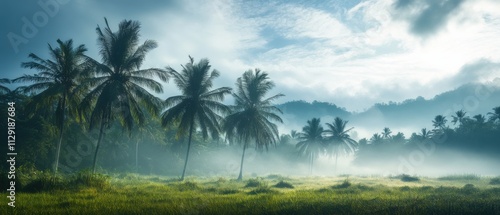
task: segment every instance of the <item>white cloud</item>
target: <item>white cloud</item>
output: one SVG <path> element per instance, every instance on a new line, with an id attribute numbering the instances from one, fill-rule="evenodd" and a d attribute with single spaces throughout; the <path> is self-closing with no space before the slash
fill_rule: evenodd
<path id="1" fill-rule="evenodd" d="M 197 60 L 206 57 L 210 59 L 213 67 L 221 72 L 221 76 L 217 81 L 217 86 L 233 86 L 235 81 L 246 69 L 259 68 L 268 72 L 277 86 L 275 92 L 279 91 L 287 95 L 283 100 L 319 100 L 332 102 L 351 110 L 361 110 L 370 106 L 375 102 L 399 101 L 421 95 L 428 98 L 464 83 L 467 79 L 455 77 L 464 66 L 482 59 L 492 62 L 500 62 L 500 2 L 496 0 L 465 0 L 439 27 L 431 36 L 422 37 L 411 32 L 412 21 L 396 12 L 393 0 L 366 0 L 351 8 L 332 6 L 330 2 L 323 5 L 312 5 L 307 2 L 222 0 L 210 1 L 194 0 L 163 3 L 154 7 L 133 3 L 138 9 L 119 6 L 128 10 L 113 10 L 114 4 L 79 0 L 67 8 L 77 8 L 75 13 L 68 13 L 82 19 L 78 28 L 85 28 L 84 33 L 62 32 L 64 36 L 72 34 L 76 42 L 87 44 L 91 55 L 97 56 L 94 29 L 97 24 L 104 25 L 102 17 L 107 16 L 113 30 L 117 28 L 117 24 L 123 19 L 139 20 L 142 24 L 141 39 L 154 39 L 160 45 L 146 57 L 145 67 L 163 67 L 168 65 L 180 70 L 180 64 L 186 63 L 190 54 Z M 164 97 L 179 93 L 173 84 L 167 84 Z M 408 13 L 417 13 L 423 9 L 417 7 Z"/>

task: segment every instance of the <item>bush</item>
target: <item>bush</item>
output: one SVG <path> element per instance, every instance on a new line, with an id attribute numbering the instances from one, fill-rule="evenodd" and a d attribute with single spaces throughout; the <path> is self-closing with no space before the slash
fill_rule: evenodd
<path id="1" fill-rule="evenodd" d="M 462 189 L 461 187 L 461 191 L 466 194 L 471 194 L 476 192 L 480 190 L 477 188 L 472 184 L 466 184 Z"/>
<path id="2" fill-rule="evenodd" d="M 265 193 L 272 193 L 276 192 L 274 191 L 270 188 L 266 186 L 259 186 L 259 187 L 250 191 L 249 194 L 253 194 L 253 195 Z"/>
<path id="3" fill-rule="evenodd" d="M 250 179 L 248 180 L 246 186 L 245 184 L 245 188 L 252 187 L 257 187 L 265 185 L 262 181 L 261 179 L 257 178 L 253 179 Z"/>
<path id="4" fill-rule="evenodd" d="M 86 187 L 90 187 L 99 189 L 103 189 L 108 188 L 110 184 L 109 181 L 109 176 L 97 173 L 96 175 L 88 170 L 84 170 L 79 172 L 72 177 L 69 182 L 69 185 L 74 187 L 77 188 Z"/>
<path id="5" fill-rule="evenodd" d="M 239 192 L 239 190 L 230 188 L 225 188 L 220 190 L 219 189 L 219 193 L 224 195 L 231 194 L 235 194 Z"/>
<path id="6" fill-rule="evenodd" d="M 500 176 L 498 177 L 492 178 L 489 183 L 491 185 L 500 185 Z"/>
<path id="7" fill-rule="evenodd" d="M 21 186 L 21 190 L 27 192 L 35 192 L 50 191 L 65 188 L 67 183 L 64 181 L 62 177 L 58 176 L 54 176 L 51 174 L 47 172 L 42 172 L 40 173 L 29 178 L 29 179 L 25 178 Z"/>
<path id="8" fill-rule="evenodd" d="M 199 185 L 195 182 L 187 181 L 186 182 L 179 184 L 178 184 L 177 188 L 181 191 L 190 190 L 194 190 L 199 189 Z"/>
<path id="9" fill-rule="evenodd" d="M 411 176 L 406 174 L 403 174 L 400 176 L 400 180 L 404 182 L 415 182 L 421 180 L 417 177 Z"/>
<path id="10" fill-rule="evenodd" d="M 345 179 L 341 184 L 335 185 L 331 187 L 337 189 L 341 188 L 341 189 L 350 187 L 352 185 L 350 181 L 347 179 Z"/>
<path id="11" fill-rule="evenodd" d="M 287 182 L 282 181 L 278 182 L 275 186 L 274 184 L 274 187 L 279 188 L 289 188 L 293 189 L 294 187 L 293 185 Z"/>

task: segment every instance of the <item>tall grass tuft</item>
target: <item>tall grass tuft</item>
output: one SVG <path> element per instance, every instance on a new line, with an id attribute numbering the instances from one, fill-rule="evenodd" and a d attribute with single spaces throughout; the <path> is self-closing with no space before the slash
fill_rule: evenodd
<path id="1" fill-rule="evenodd" d="M 350 187 L 352 185 L 350 181 L 347 179 L 346 179 L 340 184 L 332 186 L 332 188 L 337 189 L 342 189 Z"/>
<path id="2" fill-rule="evenodd" d="M 109 181 L 110 177 L 106 175 L 100 174 L 94 174 L 90 171 L 88 170 L 84 170 L 77 173 L 72 177 L 70 179 L 68 185 L 75 188 L 90 187 L 98 189 L 105 189 L 109 187 L 110 186 L 110 182 Z"/>
<path id="3" fill-rule="evenodd" d="M 275 185 L 274 186 L 274 187 L 279 188 L 288 188 L 293 189 L 294 187 L 291 183 L 285 182 L 282 180 Z"/>
<path id="4" fill-rule="evenodd" d="M 39 173 L 33 176 L 28 179 L 24 179 L 23 181 L 21 190 L 25 192 L 36 192 L 49 191 L 62 189 L 66 187 L 67 183 L 61 176 L 55 176 L 52 174 L 48 172 L 39 172 Z"/>
<path id="5" fill-rule="evenodd" d="M 419 178 L 415 176 L 411 176 L 406 174 L 403 174 L 399 176 L 401 181 L 406 182 L 416 182 L 421 180 Z"/>
<path id="6" fill-rule="evenodd" d="M 265 184 L 261 179 L 257 178 L 253 179 L 249 179 L 246 184 L 245 187 L 246 188 L 253 187 L 257 187 L 264 186 Z"/>

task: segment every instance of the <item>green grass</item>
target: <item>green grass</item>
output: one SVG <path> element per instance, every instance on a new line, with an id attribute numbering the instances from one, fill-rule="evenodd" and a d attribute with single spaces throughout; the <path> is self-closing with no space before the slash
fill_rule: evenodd
<path id="1" fill-rule="evenodd" d="M 182 183 L 175 178 L 156 176 L 125 175 L 112 177 L 102 176 L 90 179 L 83 172 L 82 175 L 67 176 L 60 181 L 67 187 L 37 191 L 16 193 L 16 208 L 5 206 L 0 208 L 0 214 L 169 214 L 500 214 L 500 186 L 490 184 L 491 178 L 480 178 L 471 182 L 467 180 L 456 180 L 452 182 L 429 178 L 422 178 L 416 182 L 408 183 L 389 178 L 349 176 L 349 181 L 343 177 L 288 177 L 286 183 L 280 177 L 256 178 L 240 181 L 218 177 L 208 178 L 190 178 Z M 268 184 L 276 185 L 282 183 L 293 184 L 294 189 L 282 189 Z M 2 198 L 2 204 L 7 205 L 8 198 Z"/>

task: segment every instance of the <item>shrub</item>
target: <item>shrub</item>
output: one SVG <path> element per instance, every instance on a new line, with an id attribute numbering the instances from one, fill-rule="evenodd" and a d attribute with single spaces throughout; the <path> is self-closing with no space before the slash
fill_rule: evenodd
<path id="1" fill-rule="evenodd" d="M 239 190 L 230 188 L 225 188 L 220 190 L 219 189 L 219 193 L 225 195 L 230 194 L 234 194 L 239 192 Z"/>
<path id="2" fill-rule="evenodd" d="M 403 174 L 400 176 L 400 180 L 404 182 L 415 182 L 421 180 L 418 177 L 412 176 L 406 174 Z"/>
<path id="3" fill-rule="evenodd" d="M 70 179 L 69 184 L 69 185 L 74 187 L 77 188 L 86 187 L 90 187 L 99 189 L 103 189 L 108 188 L 110 184 L 109 181 L 110 177 L 106 175 L 100 174 L 99 173 L 95 174 L 91 172 L 88 170 L 84 170 L 77 173 Z"/>
<path id="4" fill-rule="evenodd" d="M 194 190 L 199 189 L 199 185 L 195 182 L 190 181 L 186 181 L 186 182 L 180 184 L 176 187 L 181 191 L 190 190 Z"/>
<path id="5" fill-rule="evenodd" d="M 250 191 L 249 194 L 253 194 L 253 195 L 265 193 L 274 193 L 275 191 L 270 188 L 266 186 L 259 186 L 259 187 Z"/>
<path id="6" fill-rule="evenodd" d="M 25 179 L 22 186 L 21 190 L 27 192 L 38 192 L 55 190 L 64 188 L 66 185 L 66 183 L 61 176 L 54 176 L 51 174 L 47 172 L 42 172 L 32 177 L 29 179 Z"/>
<path id="7" fill-rule="evenodd" d="M 347 188 L 351 186 L 352 185 L 350 181 L 347 179 L 345 179 L 341 184 L 335 185 L 331 187 L 337 189 L 342 188 Z"/>
<path id="8" fill-rule="evenodd" d="M 287 182 L 282 181 L 278 182 L 275 186 L 274 184 L 274 187 L 279 188 L 289 188 L 293 189 L 294 187 L 293 185 Z"/>
<path id="9" fill-rule="evenodd" d="M 245 184 L 245 188 L 252 187 L 256 187 L 263 186 L 264 184 L 261 179 L 257 178 L 253 179 L 250 179 L 248 180 L 246 186 Z"/>
<path id="10" fill-rule="evenodd" d="M 476 192 L 480 190 L 477 188 L 472 184 L 465 184 L 467 185 L 463 185 L 465 186 L 461 188 L 461 191 L 466 194 L 471 194 Z"/>
<path id="11" fill-rule="evenodd" d="M 492 178 L 489 183 L 491 185 L 500 185 L 500 176 L 498 177 Z"/>

